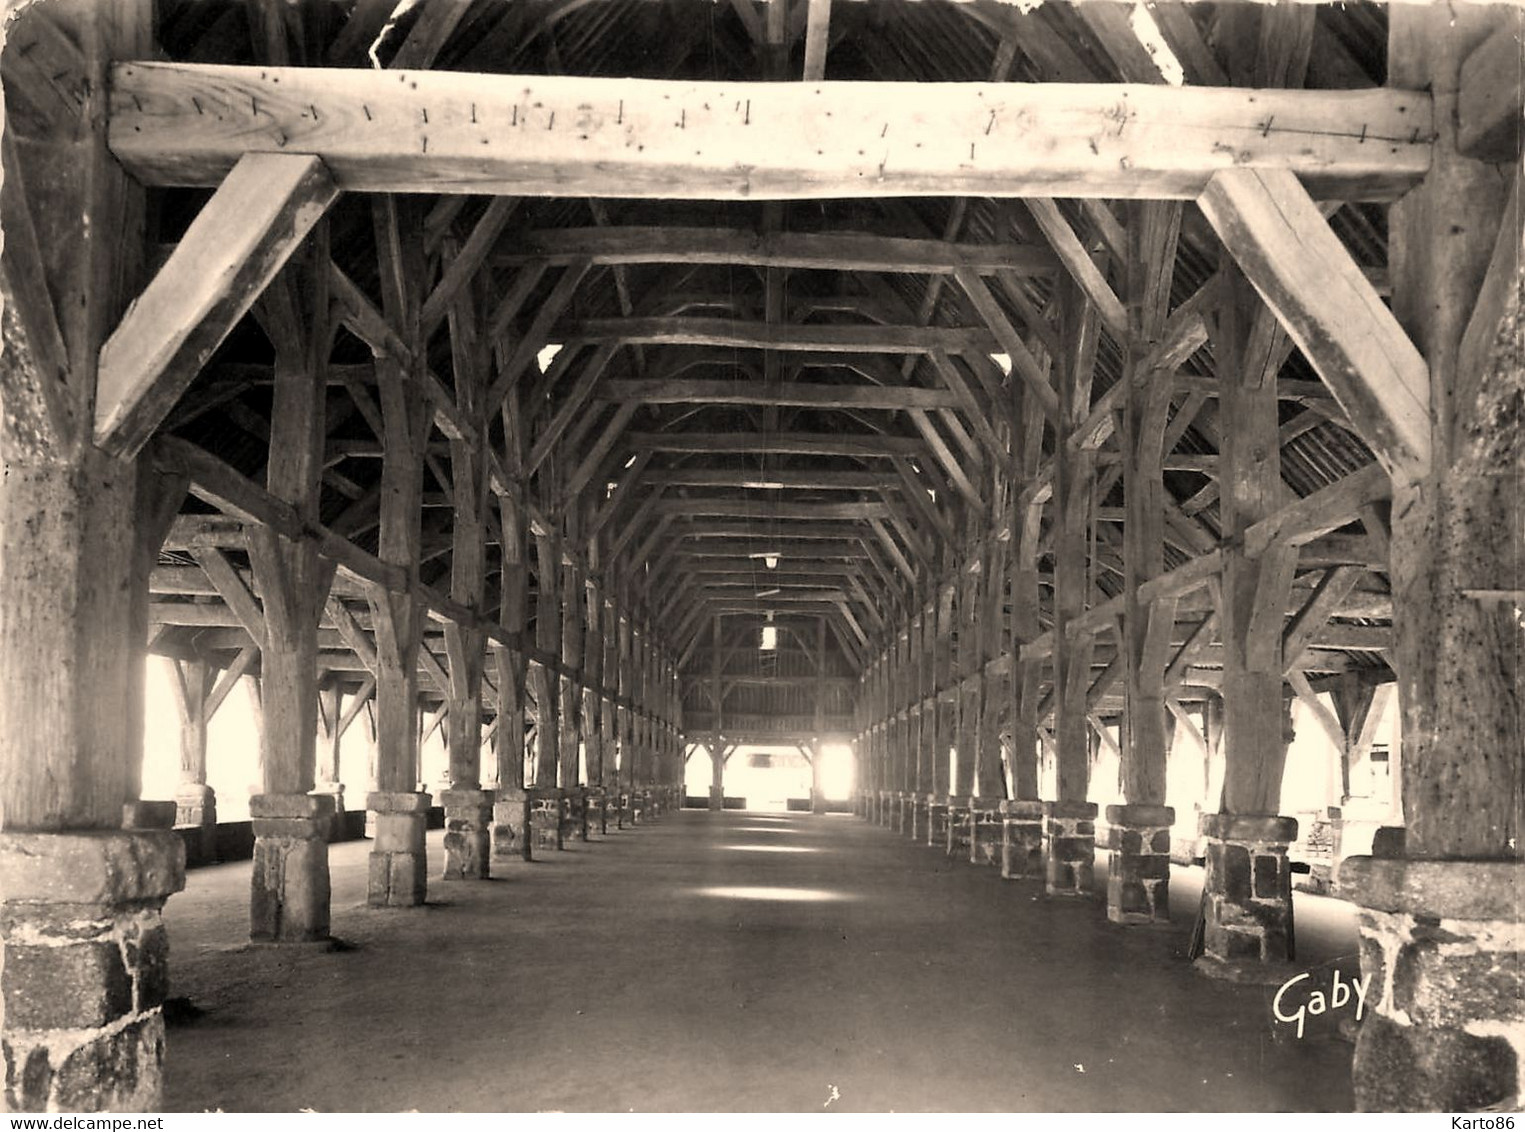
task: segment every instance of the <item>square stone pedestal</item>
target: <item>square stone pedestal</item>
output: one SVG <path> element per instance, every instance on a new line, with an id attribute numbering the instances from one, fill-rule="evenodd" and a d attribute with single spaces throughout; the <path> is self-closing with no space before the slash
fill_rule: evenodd
<path id="1" fill-rule="evenodd" d="M 970 829 L 968 799 L 960 799 L 950 796 L 947 800 L 947 821 L 944 848 L 947 855 L 966 859 L 970 852 Z"/>
<path id="2" fill-rule="evenodd" d="M 1175 811 L 1168 806 L 1129 804 L 1107 807 L 1109 865 L 1107 895 L 1107 916 L 1111 922 L 1132 925 L 1169 923 L 1169 897 L 1171 830 Z"/>
<path id="3" fill-rule="evenodd" d="M 1199 827 L 1206 840 L 1205 869 L 1203 884 L 1204 952 L 1196 966 L 1206 974 L 1235 981 L 1278 984 L 1290 974 L 1292 932 L 1291 871 L 1286 848 L 1297 838 L 1297 819 L 1275 815 L 1235 814 L 1202 814 Z"/>
<path id="4" fill-rule="evenodd" d="M 340 840 L 344 833 L 344 784 L 336 782 L 324 782 L 317 785 L 311 793 L 330 798 L 330 820 L 327 837 L 331 843 Z"/>
<path id="5" fill-rule="evenodd" d="M 490 875 L 491 847 L 491 832 L 494 796 L 492 792 L 479 789 L 452 790 L 442 791 L 441 801 L 445 811 L 445 831 L 444 838 L 445 862 L 442 879 L 449 880 L 489 879 Z"/>
<path id="6" fill-rule="evenodd" d="M 912 813 L 913 803 L 912 797 L 908 792 L 897 791 L 894 796 L 892 813 L 893 817 L 892 831 L 903 836 L 909 834 L 913 821 Z"/>
<path id="7" fill-rule="evenodd" d="M 532 788 L 528 793 L 530 801 L 530 834 L 534 852 L 553 852 L 564 848 L 563 840 L 565 800 L 559 788 Z"/>
<path id="8" fill-rule="evenodd" d="M 930 793 L 927 797 L 927 823 L 926 842 L 929 847 L 945 848 L 948 835 L 948 801 L 945 797 Z"/>
<path id="9" fill-rule="evenodd" d="M 1001 801 L 999 808 L 1002 830 L 1001 874 L 1004 879 L 1041 880 L 1045 878 L 1043 854 L 1044 803 L 1038 800 L 1019 800 Z"/>
<path id="10" fill-rule="evenodd" d="M 175 827 L 178 814 L 178 804 L 174 801 L 141 799 L 124 803 L 121 826 L 122 830 L 171 830 Z"/>
<path id="11" fill-rule="evenodd" d="M 496 791 L 492 809 L 491 852 L 494 863 L 506 863 L 514 859 L 533 860 L 533 855 L 529 836 L 529 797 L 522 788 L 510 787 Z"/>
<path id="12" fill-rule="evenodd" d="M 330 923 L 330 882 L 328 864 L 328 841 L 332 820 L 332 798 L 327 795 L 297 794 L 268 794 L 251 796 L 250 809 L 255 840 L 251 884 L 250 939 L 262 942 L 307 942 L 328 939 Z"/>
<path id="13" fill-rule="evenodd" d="M 373 907 L 409 907 L 424 904 L 427 886 L 427 865 L 425 839 L 431 797 L 425 792 L 372 792 L 367 797 L 367 810 L 373 831 L 373 843 L 369 858 L 367 904 Z"/>
<path id="14" fill-rule="evenodd" d="M 1095 821 L 1098 810 L 1096 803 L 1052 801 L 1045 803 L 1045 885 L 1047 894 L 1055 896 L 1088 896 L 1094 892 Z"/>
<path id="15" fill-rule="evenodd" d="M 976 865 L 998 866 L 1002 863 L 1003 823 L 1000 811 L 1001 799 L 972 797 L 968 800 L 969 861 Z"/>
<path id="16" fill-rule="evenodd" d="M 209 864 L 217 862 L 216 836 L 217 814 L 215 789 L 203 784 L 182 784 L 177 791 L 175 799 L 176 806 L 175 827 L 194 831 L 195 849 L 193 856 L 196 863 Z"/>
<path id="17" fill-rule="evenodd" d="M 1370 984 L 1354 1054 L 1353 1079 L 1356 1111 L 1518 1111 L 1525 1052 L 1525 931 L 1521 925 L 1521 894 L 1525 892 L 1525 862 L 1409 860 L 1351 857 L 1339 864 L 1334 891 L 1358 905 L 1362 979 Z"/>
<path id="18" fill-rule="evenodd" d="M 563 804 L 561 812 L 561 840 L 563 849 L 569 841 L 587 841 L 587 798 L 585 788 L 579 786 L 563 789 Z"/>
<path id="19" fill-rule="evenodd" d="M 168 941 L 160 913 L 167 897 L 185 887 L 185 847 L 178 834 L 167 831 L 44 833 L 0 831 L 0 1002 L 0 1048 L 5 1068 L 5 1112 L 153 1112 L 162 1110 L 162 1067 L 165 1045 L 162 1005 L 169 986 Z"/>
<path id="20" fill-rule="evenodd" d="M 607 795 L 601 786 L 588 789 L 586 800 L 586 827 L 589 840 L 600 839 L 607 835 Z"/>

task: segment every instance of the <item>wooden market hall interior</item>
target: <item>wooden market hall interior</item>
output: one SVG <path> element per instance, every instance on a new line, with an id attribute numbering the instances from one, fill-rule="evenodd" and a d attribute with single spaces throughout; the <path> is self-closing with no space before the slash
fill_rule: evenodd
<path id="1" fill-rule="evenodd" d="M 1521 7 L 1510 4 L 855 0 L 44 0 L 6 6 L 0 269 L 0 1027 L 7 1110 L 1517 1110 L 1525 1055 L 1520 826 L 1525 722 L 1525 236 L 1521 216 Z"/>

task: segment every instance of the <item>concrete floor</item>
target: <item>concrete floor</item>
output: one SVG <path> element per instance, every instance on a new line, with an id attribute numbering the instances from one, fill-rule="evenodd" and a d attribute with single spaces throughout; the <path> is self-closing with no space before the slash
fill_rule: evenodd
<path id="1" fill-rule="evenodd" d="M 1200 871 L 1176 869 L 1172 927 L 1128 930 L 1107 924 L 1100 901 L 1048 900 L 1036 884 L 1003 880 L 849 816 L 686 812 L 511 870 L 491 882 L 431 884 L 429 905 L 409 910 L 374 911 L 364 905 L 366 842 L 332 846 L 333 930 L 345 947 L 247 945 L 248 862 L 198 869 L 168 906 L 174 994 L 190 1001 L 169 1028 L 167 1110 L 804 1111 L 1349 1110 L 1351 1046 L 1337 1036 L 1335 1012 L 1314 1019 L 1301 1041 L 1271 1017 L 1272 988 L 1222 984 L 1197 975 L 1184 959 Z M 1298 895 L 1299 965 L 1326 985 L 1332 968 L 1356 972 L 1353 914 L 1346 904 Z M 430 836 L 431 867 L 442 861 L 438 832 Z"/>

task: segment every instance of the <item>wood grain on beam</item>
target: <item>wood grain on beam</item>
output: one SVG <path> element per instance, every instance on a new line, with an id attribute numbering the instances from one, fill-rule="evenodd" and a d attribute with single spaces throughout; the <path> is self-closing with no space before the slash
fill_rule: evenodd
<path id="1" fill-rule="evenodd" d="M 803 503 L 766 502 L 743 498 L 730 499 L 702 498 L 669 499 L 658 505 L 657 513 L 679 516 L 726 516 L 748 518 L 760 521 L 853 521 L 882 520 L 891 517 L 890 508 L 881 502 L 825 503 Z"/>
<path id="2" fill-rule="evenodd" d="M 1296 177 L 1284 172 L 1241 169 L 1215 174 L 1197 203 L 1248 278 L 1334 394 L 1356 430 L 1394 475 L 1417 478 L 1426 474 L 1431 458 L 1429 369 L 1425 361 L 1351 257 Z"/>
<path id="3" fill-rule="evenodd" d="M 786 489 L 864 491 L 894 489 L 899 483 L 897 476 L 863 471 L 843 471 L 824 469 L 817 471 L 795 469 L 760 471 L 750 469 L 695 468 L 652 471 L 642 477 L 646 483 L 691 487 L 721 487 L 746 490 L 773 490 Z"/>
<path id="4" fill-rule="evenodd" d="M 258 67 L 132 62 L 112 69 L 109 145 L 128 171 L 146 184 L 214 185 L 246 152 L 302 151 L 322 157 L 344 190 L 683 199 L 800 199 L 934 195 L 1194 198 L 1215 172 L 1232 169 L 1286 172 L 1345 199 L 1393 199 L 1430 166 L 1429 96 L 1381 88 L 1364 91 L 1279 91 L 1102 84 L 922 83 L 911 103 L 897 83 L 741 83 L 431 72 L 392 73 L 355 69 Z"/>
<path id="5" fill-rule="evenodd" d="M 134 455 L 172 408 L 223 339 L 248 310 L 338 194 L 320 158 L 296 154 L 250 154 L 240 158 L 186 232 L 167 261 L 101 348 L 97 384 L 95 435 L 97 446 L 119 456 Z"/>
<path id="6" fill-rule="evenodd" d="M 668 318 L 596 319 L 566 324 L 557 331 L 562 339 L 610 340 L 633 345 L 721 346 L 729 348 L 860 353 L 903 353 L 942 349 L 952 352 L 976 351 L 988 353 L 998 349 L 995 339 L 982 329 L 933 327 L 864 325 L 776 325 L 741 320 L 678 317 Z"/>
<path id="7" fill-rule="evenodd" d="M 964 404 L 952 391 L 912 386 L 886 386 L 791 382 L 773 384 L 743 381 L 668 379 L 610 380 L 599 387 L 598 396 L 607 400 L 653 404 L 732 404 L 899 410 L 912 409 L 961 408 Z"/>
<path id="8" fill-rule="evenodd" d="M 585 260 L 600 266 L 663 263 L 690 265 L 733 265 L 820 270 L 946 274 L 962 267 L 983 274 L 1001 271 L 1020 275 L 1053 272 L 1059 265 L 1051 250 L 1036 245 L 1001 243 L 981 244 L 895 237 L 851 231 L 758 233 L 732 229 L 672 226 L 629 226 L 532 230 L 513 234 L 512 247 L 495 257 L 498 264 L 545 263 L 556 265 Z"/>
<path id="9" fill-rule="evenodd" d="M 646 450 L 681 453 L 712 453 L 763 452 L 779 454 L 853 456 L 871 458 L 887 458 L 895 456 L 921 456 L 926 446 L 917 438 L 871 434 L 831 433 L 687 433 L 631 432 L 626 437 L 629 447 L 638 452 Z"/>
<path id="10" fill-rule="evenodd" d="M 1520 161 L 1525 115 L 1525 10 L 1502 11 L 1499 25 L 1487 39 L 1470 53 L 1461 66 L 1457 96 L 1457 145 L 1461 155 L 1497 164 Z"/>

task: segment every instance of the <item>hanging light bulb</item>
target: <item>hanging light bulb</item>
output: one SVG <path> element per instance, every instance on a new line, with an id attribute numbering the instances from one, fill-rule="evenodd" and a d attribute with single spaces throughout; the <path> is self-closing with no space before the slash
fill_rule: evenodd
<path id="1" fill-rule="evenodd" d="M 774 555 L 769 555 L 764 558 L 766 568 L 772 570 L 777 568 L 779 560 L 778 556 Z"/>

